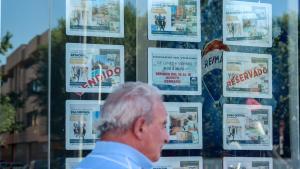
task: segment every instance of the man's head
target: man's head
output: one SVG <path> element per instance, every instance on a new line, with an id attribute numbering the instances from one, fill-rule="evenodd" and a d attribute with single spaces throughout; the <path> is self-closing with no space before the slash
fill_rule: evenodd
<path id="1" fill-rule="evenodd" d="M 158 89 L 140 82 L 129 82 L 122 85 L 108 96 L 102 108 L 101 115 L 100 130 L 102 139 L 108 141 L 118 141 L 129 145 L 137 149 L 151 160 L 156 161 L 159 159 L 162 146 L 168 141 L 169 137 L 165 127 L 167 118 L 167 114 L 162 101 L 161 97 L 158 93 Z"/>

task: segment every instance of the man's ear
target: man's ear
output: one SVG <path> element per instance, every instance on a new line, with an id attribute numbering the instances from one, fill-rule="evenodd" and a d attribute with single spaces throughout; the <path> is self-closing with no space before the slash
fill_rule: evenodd
<path id="1" fill-rule="evenodd" d="M 140 140 L 145 136 L 143 136 L 146 131 L 145 132 L 146 126 L 146 122 L 144 118 L 145 117 L 138 117 L 135 121 L 133 125 L 133 133 L 136 137 L 136 138 Z"/>

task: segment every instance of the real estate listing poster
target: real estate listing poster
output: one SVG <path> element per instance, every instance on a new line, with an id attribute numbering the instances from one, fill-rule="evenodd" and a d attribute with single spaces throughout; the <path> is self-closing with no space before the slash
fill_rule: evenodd
<path id="1" fill-rule="evenodd" d="M 224 104 L 223 107 L 223 148 L 227 150 L 272 150 L 272 107 L 264 105 L 246 105 L 228 104 Z"/>
<path id="2" fill-rule="evenodd" d="M 65 161 L 65 169 L 75 169 L 83 159 L 84 158 L 66 158 Z"/>
<path id="3" fill-rule="evenodd" d="M 151 169 L 202 169 L 203 167 L 203 158 L 200 156 L 186 156 L 182 157 L 161 157 L 158 161 L 153 164 L 153 168 Z"/>
<path id="4" fill-rule="evenodd" d="M 263 98 L 272 98 L 272 56 L 267 54 L 240 53 L 238 52 L 223 52 L 223 95 L 226 97 L 240 97 Z"/>
<path id="5" fill-rule="evenodd" d="M 225 44 L 234 45 L 250 46 L 265 47 L 272 47 L 272 6 L 271 4 L 251 2 L 239 1 L 235 1 L 223 0 L 223 40 Z"/>
<path id="6" fill-rule="evenodd" d="M 155 86 L 160 90 L 162 94 L 177 95 L 201 95 L 201 51 L 196 49 L 184 49 L 162 48 L 148 48 L 148 84 Z"/>
<path id="7" fill-rule="evenodd" d="M 111 93 L 114 87 L 118 86 L 120 83 L 124 83 L 124 46 L 118 45 L 108 45 L 88 44 L 70 43 L 66 43 L 66 88 L 67 92 L 77 92 L 100 93 Z"/>
<path id="8" fill-rule="evenodd" d="M 272 158 L 256 157 L 224 157 L 223 160 L 223 169 L 273 169 L 273 162 Z"/>
<path id="9" fill-rule="evenodd" d="M 102 102 L 95 100 L 66 100 L 66 125 L 65 129 L 66 133 L 66 150 L 84 150 L 93 149 L 95 145 L 96 140 L 100 138 L 100 133 L 98 129 L 99 122 L 101 113 L 100 110 Z"/>
<path id="10" fill-rule="evenodd" d="M 200 0 L 148 0 L 148 34 L 149 40 L 179 41 L 197 42 L 201 42 L 201 30 L 200 13 L 201 15 L 200 6 Z"/>
<path id="11" fill-rule="evenodd" d="M 164 149 L 202 149 L 202 103 L 182 102 L 164 102 L 165 106 L 168 113 L 168 117 L 167 128 L 169 135 L 169 143 L 164 146 Z"/>
<path id="12" fill-rule="evenodd" d="M 69 35 L 86 36 L 109 37 L 124 37 L 124 0 L 66 0 L 66 34 Z"/>

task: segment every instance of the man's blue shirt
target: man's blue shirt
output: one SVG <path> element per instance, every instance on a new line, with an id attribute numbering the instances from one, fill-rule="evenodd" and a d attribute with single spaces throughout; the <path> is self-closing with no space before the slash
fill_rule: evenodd
<path id="1" fill-rule="evenodd" d="M 116 142 L 98 141 L 100 142 L 96 142 L 96 146 L 92 152 L 84 159 L 82 161 L 76 169 L 148 169 L 152 168 L 152 162 L 144 155 L 135 149 L 125 144 L 124 144 Z"/>

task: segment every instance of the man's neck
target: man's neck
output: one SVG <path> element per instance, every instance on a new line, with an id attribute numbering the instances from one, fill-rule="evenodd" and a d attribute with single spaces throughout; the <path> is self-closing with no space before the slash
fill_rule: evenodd
<path id="1" fill-rule="evenodd" d="M 131 131 L 126 131 L 128 132 L 120 133 L 116 133 L 108 132 L 101 136 L 101 141 L 109 141 L 116 142 L 120 143 L 125 144 L 135 149 L 146 156 L 148 158 L 149 158 L 145 153 L 143 150 L 143 149 L 145 145 L 141 143 L 142 142 L 138 140 Z"/>
<path id="2" fill-rule="evenodd" d="M 134 137 L 131 132 L 117 133 L 108 132 L 103 135 L 102 135 L 100 140 L 103 141 L 110 141 L 117 142 L 121 143 L 126 144 L 138 150 L 139 150 L 139 146 L 137 145 L 139 145 L 136 139 L 134 139 Z"/>

